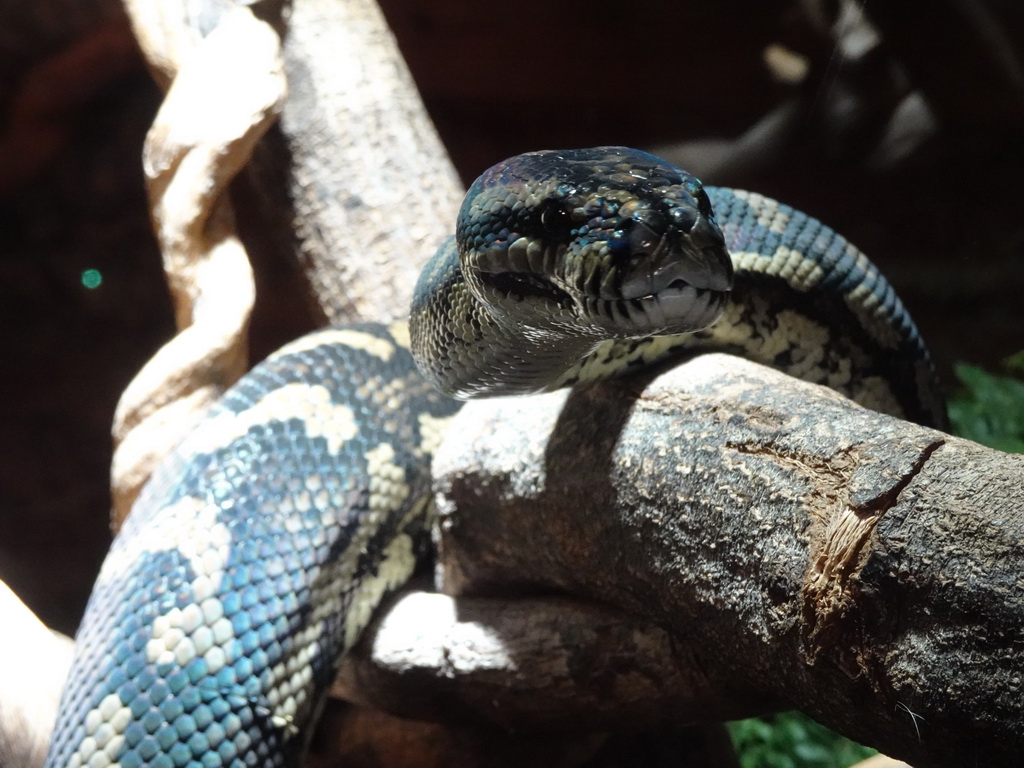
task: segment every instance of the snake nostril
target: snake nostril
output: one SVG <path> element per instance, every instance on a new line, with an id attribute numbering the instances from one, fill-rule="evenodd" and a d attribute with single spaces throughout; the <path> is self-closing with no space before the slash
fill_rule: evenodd
<path id="1" fill-rule="evenodd" d="M 635 212 L 631 218 L 632 225 L 628 233 L 630 255 L 633 259 L 653 256 L 664 247 L 667 242 L 673 242 L 677 239 L 679 230 L 687 234 L 694 224 L 687 220 L 685 209 L 673 208 L 665 211 L 646 208 Z M 695 213 L 692 221 L 696 221 Z"/>
<path id="2" fill-rule="evenodd" d="M 643 222 L 634 220 L 634 224 L 628 232 L 628 254 L 630 259 L 634 260 L 650 256 L 656 251 L 663 237 L 662 233 Z"/>
<path id="3" fill-rule="evenodd" d="M 666 216 L 659 211 L 645 208 L 633 214 L 631 218 L 637 224 L 652 230 L 662 232 L 667 226 Z"/>

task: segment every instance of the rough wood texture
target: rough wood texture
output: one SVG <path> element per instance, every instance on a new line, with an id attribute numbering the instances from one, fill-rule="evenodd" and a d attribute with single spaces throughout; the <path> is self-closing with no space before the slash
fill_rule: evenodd
<path id="1" fill-rule="evenodd" d="M 830 615 L 838 616 L 838 626 L 842 627 L 843 623 L 850 614 L 856 616 L 860 602 L 855 602 L 852 606 L 842 607 L 843 590 L 848 590 L 851 584 L 855 586 L 859 584 L 860 575 L 854 567 L 851 575 L 841 568 L 833 573 L 826 573 L 827 569 L 822 569 L 823 576 L 815 593 L 824 598 L 835 596 L 840 598 L 838 602 L 826 603 L 826 605 L 838 605 L 839 610 L 847 610 L 846 614 L 832 610 Z M 845 552 L 849 554 L 857 554 L 859 546 L 863 546 L 863 536 L 867 536 L 869 546 L 876 535 L 875 529 L 856 516 L 846 518 L 847 522 L 854 523 L 849 527 L 836 525 L 836 530 L 841 533 L 847 531 L 854 535 L 840 536 L 835 539 L 836 543 L 844 546 L 835 547 L 833 551 L 838 552 Z M 693 68 L 689 69 L 677 67 L 669 67 L 673 77 L 679 77 L 677 73 L 689 71 L 692 78 L 696 72 L 697 81 L 691 82 L 687 80 L 687 88 L 674 88 L 675 92 L 687 94 L 687 105 L 694 99 L 697 103 L 695 107 L 686 109 L 687 115 L 692 115 L 694 120 L 701 126 L 707 126 L 706 121 L 710 113 L 702 113 L 699 107 L 699 98 L 700 88 L 696 87 L 700 79 L 707 81 L 706 68 Z M 929 737 L 929 729 L 934 728 L 940 730 L 944 728 L 944 722 L 940 717 L 937 726 L 915 719 L 918 714 L 917 710 L 911 710 L 911 706 L 916 706 L 916 701 L 906 703 L 901 699 L 893 709 L 895 714 L 903 718 L 903 722 L 908 734 L 912 731 L 912 726 L 920 725 L 922 732 L 922 737 L 926 742 Z M 926 227 L 904 226 L 902 218 L 905 214 L 906 208 L 901 205 L 887 205 L 883 202 L 880 207 L 884 211 L 900 211 L 901 228 L 913 233 L 915 240 L 919 238 L 922 231 L 928 231 L 934 237 L 948 246 L 949 238 L 949 232 L 943 227 L 930 226 Z M 310 78 L 310 83 L 316 83 L 318 77 L 331 78 L 331 71 L 334 66 L 335 57 L 344 56 L 348 50 L 343 51 L 337 46 L 332 46 L 329 57 L 325 60 L 321 59 L 311 59 L 308 66 L 319 66 L 320 75 Z M 109 6 L 110 2 L 102 3 L 71 4 L 67 9 L 75 12 L 54 14 L 53 18 L 58 20 L 62 23 L 76 24 L 79 18 L 77 14 L 94 5 L 99 6 Z M 871 199 L 872 205 L 876 205 L 876 195 L 863 195 L 858 198 L 853 197 L 849 194 L 835 195 L 837 202 L 833 204 L 840 210 L 857 211 L 856 199 Z M 552 85 L 551 91 L 557 93 L 566 91 L 562 85 L 549 77 L 554 68 L 544 66 L 540 58 L 536 58 L 536 69 L 540 72 L 539 76 L 544 83 Z M 712 62 L 716 69 L 716 76 L 713 80 L 716 88 L 720 88 L 720 69 L 723 62 L 734 62 L 743 60 L 744 56 L 738 55 L 739 51 L 732 49 L 729 55 L 721 55 L 721 61 L 716 57 Z M 871 222 L 883 232 L 886 242 L 890 240 L 897 228 L 888 226 L 876 215 L 880 211 L 874 210 L 870 216 L 862 216 L 863 220 Z M 539 140 L 542 144 L 561 143 L 596 143 L 600 140 L 608 140 L 606 135 L 602 133 L 602 138 L 581 138 L 575 133 L 570 133 L 574 137 L 571 141 L 539 138 L 533 140 L 535 144 Z M 325 138 L 320 126 L 314 122 L 311 136 L 322 143 L 321 149 L 330 161 L 332 141 L 329 137 Z M 548 120 L 537 120 L 537 112 L 533 109 L 524 106 L 516 105 L 516 111 L 523 116 L 523 123 L 547 125 Z M 973 323 L 969 324 L 960 323 L 961 328 L 958 332 L 964 334 L 970 334 L 973 340 L 983 338 L 999 338 L 991 333 L 979 333 L 979 326 Z M 34 49 L 34 45 L 25 43 L 28 38 L 20 34 L 16 34 L 3 34 L 5 45 L 21 46 L 23 50 Z M 297 72 L 297 76 L 305 74 L 303 70 L 304 64 L 302 58 L 301 51 L 290 52 L 290 69 Z M 1011 195 L 992 191 L 990 186 L 979 184 L 978 186 L 989 190 L 986 196 L 989 203 L 993 200 L 1003 199 L 1007 200 L 1011 199 Z M 958 215 L 943 216 L 940 209 L 936 209 L 933 217 L 935 221 L 950 222 L 962 222 L 962 217 Z M 731 104 L 736 105 L 743 105 L 746 109 L 758 95 L 757 93 L 747 94 L 748 98 L 735 98 L 727 101 Z M 495 116 L 491 114 L 491 110 L 481 109 L 478 102 L 474 101 L 475 106 L 471 113 L 478 115 L 482 112 L 487 113 L 496 122 L 501 123 L 505 118 L 500 113 Z M 995 284 L 999 284 L 1003 289 L 1007 285 L 1012 285 L 1012 280 L 1002 278 L 998 272 L 988 271 L 989 276 L 996 275 L 990 280 Z M 41 455 L 46 457 L 45 467 L 52 467 L 54 453 L 52 445 L 48 446 L 44 445 L 45 449 Z M 468 124 L 465 130 L 481 135 L 490 133 L 480 129 L 480 122 L 463 121 Z M 722 40 L 713 34 L 706 35 L 698 35 L 701 39 L 713 40 L 716 50 L 722 51 Z M 483 50 L 493 51 L 494 36 L 481 35 L 480 39 L 484 42 Z M 1010 179 L 1017 178 L 1013 173 L 1006 173 L 1006 163 L 1001 160 L 998 164 L 998 176 L 1002 177 L 1004 173 L 1006 178 Z M 573 110 L 557 109 L 552 112 L 559 112 L 572 118 L 573 129 L 578 128 L 576 123 L 577 113 Z M 319 32 L 313 33 L 322 35 L 324 39 L 335 40 L 339 39 L 334 32 L 325 28 L 320 28 Z M 538 83 L 523 79 L 522 87 L 524 93 L 533 93 Z M 997 332 L 1002 327 L 1004 333 L 1010 332 L 1016 327 L 1014 323 L 1008 323 L 1004 321 L 995 325 Z M 933 275 L 932 280 L 941 281 L 945 284 L 952 284 L 953 281 L 946 280 L 943 273 L 937 273 L 930 269 L 929 273 Z M 524 41 L 517 37 L 507 38 L 517 50 L 524 50 Z M 828 640 L 828 622 L 824 623 L 823 630 L 816 635 L 817 639 L 822 642 Z M 1007 577 L 1006 582 L 1008 591 L 1013 590 L 1019 593 L 1021 585 Z M 439 56 L 432 57 L 443 63 L 459 61 L 459 57 Z M 325 297 L 326 305 L 331 307 L 333 300 L 331 290 L 324 290 L 321 295 Z M 813 153 L 805 153 L 812 164 L 820 164 L 820 158 Z M 660 125 L 679 124 L 669 121 L 653 119 L 647 123 L 654 123 Z M 713 99 L 707 103 L 721 105 L 721 98 L 720 93 L 716 92 Z M 636 124 L 644 121 L 636 121 L 635 110 L 628 110 L 630 122 Z M 972 228 L 968 234 L 973 244 L 980 235 Z M 317 180 L 314 175 L 304 179 L 303 183 L 317 185 Z M 970 709 L 975 703 L 968 698 L 962 705 L 964 710 Z M 587 36 L 592 43 L 599 46 L 607 44 L 592 36 Z M 480 8 L 474 7 L 471 12 L 474 19 L 479 20 Z M 957 173 L 951 173 L 943 167 L 943 178 L 956 177 Z M 316 232 L 307 233 L 312 243 L 316 244 L 318 236 Z M 1009 683 L 1011 684 L 1010 693 L 1019 693 L 1017 689 L 1012 687 L 1020 684 L 1011 679 Z M 311 14 L 304 17 L 300 16 L 297 18 L 314 18 L 317 25 L 327 17 L 315 18 Z M 903 627 L 904 619 L 898 616 L 893 619 L 893 623 Z M 52 3 L 39 6 L 45 11 L 50 5 L 57 6 L 63 6 L 67 3 Z M 927 265 L 932 266 L 932 255 L 925 245 L 924 250 L 928 255 Z M 23 285 L 25 280 L 7 280 L 9 285 Z M 650 22 L 646 20 L 646 14 L 641 14 L 635 18 L 640 18 L 644 25 L 650 26 Z M 555 38 L 560 39 L 564 37 L 563 33 L 556 29 L 551 35 Z M 491 66 L 506 67 L 507 56 L 503 59 L 499 56 L 500 63 Z M 961 225 L 951 223 L 950 227 L 955 227 L 954 235 L 964 229 Z M 997 99 L 989 99 L 989 104 L 998 106 L 1005 103 Z M 987 253 L 989 249 L 985 247 L 976 245 L 977 253 Z M 956 499 L 962 504 L 970 503 L 969 497 L 962 498 L 957 495 Z M 290 141 L 301 143 L 297 129 Z M 46 485 L 53 485 L 53 476 L 48 471 Z M 32 9 L 32 4 L 22 3 L 15 3 L 18 8 L 22 7 Z M 664 50 L 664 45 L 660 50 L 657 45 L 651 45 L 646 48 L 651 51 Z M 958 69 L 950 63 L 955 61 L 957 57 L 949 57 L 949 62 L 945 62 L 954 70 Z M 303 187 L 296 179 L 296 185 L 290 189 L 302 191 Z M 488 91 L 493 91 L 490 87 L 490 81 L 486 78 L 479 78 L 487 85 Z M 88 359 L 88 367 L 96 368 L 95 359 Z M 972 87 L 985 84 L 983 80 L 972 81 Z M 958 583 L 954 580 L 951 592 L 957 593 Z M 982 304 L 994 306 L 998 305 L 998 301 L 987 301 Z M 1019 655 L 1011 660 L 1013 665 L 1019 666 Z M 942 675 L 949 675 L 949 669 L 942 669 L 937 672 Z M 73 320 L 74 324 L 81 325 L 81 319 L 76 315 Z M 627 71 L 628 76 L 636 80 L 635 71 Z M 934 681 L 930 681 L 927 690 L 935 690 Z M 606 110 L 598 110 L 603 121 L 606 116 Z M 75 400 L 81 400 L 83 395 L 79 392 L 75 392 Z M 66 435 L 62 435 L 59 443 L 69 442 Z M 17 25 L 8 24 L 4 29 L 8 32 Z M 323 199 L 330 200 L 334 192 L 323 195 Z M 1012 642 L 1017 642 L 1020 634 L 1012 634 Z M 799 177 L 800 173 L 792 172 L 785 177 Z M 911 446 L 911 450 L 907 452 L 910 457 L 914 457 L 914 446 Z M 88 194 L 82 195 L 82 199 L 92 199 L 93 195 Z M 615 34 L 621 35 L 621 28 L 617 26 L 614 30 Z M 971 177 L 977 182 L 979 175 L 976 171 Z M 673 25 L 658 24 L 657 26 L 667 29 Z M 351 187 L 355 189 L 359 181 L 351 181 Z M 933 589 L 937 588 L 934 582 L 925 586 Z M 1012 556 L 1008 556 L 1009 561 L 1016 556 L 1012 551 L 1012 547 L 1008 547 L 1011 551 Z M 958 642 L 955 633 L 953 639 L 947 641 L 951 643 Z M 938 189 L 945 189 L 941 184 L 935 184 L 934 187 Z M 950 40 L 948 35 L 934 39 Z M 768 493 L 763 489 L 771 487 L 765 484 L 762 488 L 761 493 Z M 965 660 L 960 663 L 966 663 L 970 660 L 970 656 L 965 656 Z M 61 462 L 62 469 L 66 471 L 66 462 Z M 915 13 L 913 20 L 915 24 L 919 20 Z M 919 198 L 915 197 L 919 202 L 920 207 L 928 207 L 920 202 Z M 746 46 L 750 50 L 755 50 L 757 46 Z M 721 112 L 721 108 L 711 111 L 717 114 Z M 414 258 L 421 258 L 426 254 L 420 253 Z M 22 311 L 20 307 L 14 304 L 18 313 Z M 730 39 L 735 43 L 735 35 L 731 34 Z M 333 201 L 349 199 L 343 196 Z M 970 486 L 966 492 L 971 492 L 975 486 Z M 400 311 L 400 305 L 396 305 L 395 312 Z M 487 24 L 479 24 L 483 28 L 489 28 Z M 315 104 L 315 99 L 309 105 L 311 109 Z M 621 136 L 617 137 L 611 137 L 615 140 L 622 140 Z M 110 333 L 106 332 L 98 335 L 110 336 Z M 916 602 L 911 607 L 918 611 Z M 33 434 L 39 430 L 33 425 Z M 927 636 L 919 642 L 928 642 Z M 1012 643 L 1008 641 L 1009 647 L 1016 648 Z M 474 96 L 470 94 L 472 98 L 480 99 L 479 95 Z M 550 21 L 550 16 L 546 16 L 544 21 Z M 885 517 L 892 517 L 891 510 Z M 992 142 L 986 142 L 983 146 L 989 146 Z M 69 334 L 57 334 L 63 338 Z M 841 587 L 837 590 L 833 588 L 837 584 Z M 521 136 L 515 140 L 522 143 Z M 18 452 L 22 451 L 23 447 L 19 445 Z M 459 79 L 460 88 L 464 80 Z M 764 92 L 764 88 L 753 90 Z M 358 237 L 352 237 L 352 241 L 357 241 Z M 944 52 L 940 51 L 939 55 L 946 56 Z M 451 46 L 445 46 L 445 53 Z M 89 448 L 85 450 L 95 451 L 95 448 Z M 724 584 L 729 585 L 729 581 L 725 579 Z M 829 656 L 825 655 L 824 660 L 828 661 Z M 983 712 L 979 717 L 983 719 L 985 716 Z M 91 239 L 91 235 L 81 239 Z M 326 256 L 331 255 L 326 251 L 330 249 L 325 249 Z M 910 28 L 917 29 L 912 23 Z M 712 26 L 709 31 L 718 28 Z M 626 89 L 631 93 L 635 89 Z M 17 398 L 20 407 L 21 398 Z M 952 349 L 956 346 L 951 341 Z M 888 189 L 890 184 L 883 185 Z M 76 185 L 76 189 L 84 188 Z M 917 189 L 921 186 L 928 186 L 918 184 Z M 315 198 L 318 193 L 312 193 Z M 33 507 L 33 512 L 39 511 Z M 951 558 L 954 563 L 957 558 Z M 327 5 L 320 3 L 323 8 Z M 991 206 L 985 205 L 986 210 Z M 67 498 L 62 489 L 61 493 Z M 6 17 L 5 21 L 12 21 Z M 828 195 L 822 197 L 827 200 Z M 936 273 L 940 277 L 933 277 Z M 945 446 L 940 450 L 947 450 Z M 527 48 L 530 43 L 525 43 Z M 405 119 L 400 114 L 400 119 Z M 1019 536 L 1015 541 L 1020 541 Z M 259 4 L 262 8 L 265 4 Z M 385 40 L 391 40 L 387 36 Z M 293 196 L 295 193 L 287 193 Z M 849 214 L 855 218 L 855 214 Z M 947 616 L 943 620 L 949 620 Z M 723 655 L 719 651 L 718 656 Z M 883 192 L 887 190 L 876 190 Z M 948 196 L 952 199 L 955 196 Z M 881 527 L 880 523 L 876 528 Z M 354 41 L 357 45 L 359 41 Z M 109 327 L 105 327 L 109 332 Z M 23 545 L 19 544 L 19 549 Z M 965 634 L 969 632 L 965 629 Z M 956 313 L 962 315 L 965 313 Z M 22 472 L 21 474 L 30 474 Z M 563 88 L 560 92 L 559 88 Z M 831 642 L 835 642 L 834 638 Z"/>
<path id="2" fill-rule="evenodd" d="M 300 254 L 319 309 L 330 322 L 405 318 L 419 269 L 451 230 L 463 189 L 422 103 L 392 35 L 374 0 L 298 0 L 290 5 L 283 45 L 290 92 L 279 127 L 264 146 L 253 176 L 266 220 L 271 222 L 286 254 Z"/>
<path id="3" fill-rule="evenodd" d="M 756 700 L 739 696 L 680 649 L 665 628 L 597 605 L 555 597 L 511 600 L 455 598 L 435 593 L 413 591 L 396 601 L 347 659 L 336 682 L 334 694 L 399 715 L 479 725 L 486 721 L 512 731 L 650 731 L 696 721 L 714 723 L 748 716 L 780 707 L 780 701 L 769 697 Z"/>
<path id="4" fill-rule="evenodd" d="M 727 356 L 705 356 L 674 370 L 643 389 L 639 383 L 610 384 L 571 393 L 469 404 L 459 415 L 436 465 L 440 492 L 440 544 L 445 588 L 463 594 L 560 591 L 604 602 L 668 628 L 678 655 L 740 702 L 784 699 L 839 731 L 918 766 L 1016 764 L 1023 754 L 1024 728 L 1020 700 L 1024 605 L 1019 574 L 1024 571 L 1024 460 L 858 408 L 834 394 Z"/>
<path id="5" fill-rule="evenodd" d="M 912 768 L 907 763 L 895 760 L 886 756 L 879 754 L 858 763 L 850 768 Z"/>
<path id="6" fill-rule="evenodd" d="M 554 768 L 739 768 L 724 726 L 677 728 L 656 733 L 592 733 L 510 732 L 493 726 L 458 729 L 429 722 L 404 720 L 388 716 L 377 710 L 343 705 L 339 702 L 329 702 L 320 737 L 315 740 L 307 762 L 308 768 L 382 768 L 521 768 L 526 765 Z"/>

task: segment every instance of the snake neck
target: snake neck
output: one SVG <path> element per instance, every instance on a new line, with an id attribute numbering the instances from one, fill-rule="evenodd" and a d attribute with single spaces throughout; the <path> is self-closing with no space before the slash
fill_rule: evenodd
<path id="1" fill-rule="evenodd" d="M 872 409 L 942 428 L 945 424 L 945 411 L 931 361 L 915 326 L 889 284 L 859 250 L 817 220 L 760 195 L 719 188 L 709 189 L 734 262 L 736 280 L 731 299 L 718 323 L 695 333 L 615 339 L 533 332 L 488 310 L 473 294 L 462 275 L 454 239 L 447 241 L 424 269 L 414 295 L 410 327 L 413 353 L 422 372 L 439 390 L 458 398 L 537 393 L 625 373 L 661 361 L 710 350 L 735 353 L 811 382 L 825 385 Z"/>
<path id="2" fill-rule="evenodd" d="M 415 290 L 409 326 L 412 352 L 421 373 L 441 392 L 459 399 L 535 394 L 622 375 L 676 356 L 693 348 L 694 337 L 691 333 L 611 339 L 605 334 L 585 334 L 578 327 L 564 334 L 524 326 L 518 318 L 505 318 L 477 298 L 463 276 L 454 237 L 445 242 L 423 269 Z"/>

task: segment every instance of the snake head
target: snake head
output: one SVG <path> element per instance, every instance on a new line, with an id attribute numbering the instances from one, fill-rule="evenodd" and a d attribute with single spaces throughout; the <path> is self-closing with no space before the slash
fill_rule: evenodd
<path id="1" fill-rule="evenodd" d="M 511 158 L 489 169 L 471 186 L 459 214 L 457 237 L 462 273 L 472 291 L 496 317 L 513 317 L 524 326 L 602 338 L 628 338 L 695 331 L 710 325 L 720 314 L 732 285 L 733 266 L 705 191 L 697 178 L 648 153 L 619 146 L 577 150 L 533 152 Z"/>

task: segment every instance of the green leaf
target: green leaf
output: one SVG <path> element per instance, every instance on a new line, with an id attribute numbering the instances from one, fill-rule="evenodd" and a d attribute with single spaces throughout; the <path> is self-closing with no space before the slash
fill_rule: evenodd
<path id="1" fill-rule="evenodd" d="M 955 373 L 964 386 L 964 390 L 949 402 L 949 416 L 955 432 L 959 435 L 991 447 L 1008 452 L 1024 453 L 1024 381 L 1014 377 L 994 375 L 974 366 L 959 362 L 955 367 Z M 1024 351 L 1007 358 L 1004 364 L 1008 371 L 1024 371 Z"/>
<path id="2" fill-rule="evenodd" d="M 860 745 L 834 733 L 800 713 L 786 713 L 768 718 L 758 718 L 728 723 L 733 742 L 743 768 L 844 768 L 873 755 L 875 751 Z"/>
<path id="3" fill-rule="evenodd" d="M 1006 358 L 1003 363 L 1007 370 L 1020 375 L 1024 375 L 1024 350 L 1019 352 Z"/>

